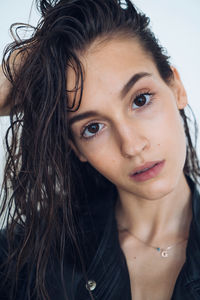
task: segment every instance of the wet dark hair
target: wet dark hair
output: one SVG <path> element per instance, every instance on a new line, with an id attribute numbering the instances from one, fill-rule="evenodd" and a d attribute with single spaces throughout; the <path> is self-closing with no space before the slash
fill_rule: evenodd
<path id="1" fill-rule="evenodd" d="M 3 68 L 12 85 L 8 100 L 12 106 L 10 117 L 10 126 L 7 132 L 6 141 L 8 154 L 6 166 L 2 197 L 2 217 L 7 210 L 6 228 L 5 233 L 8 245 L 8 259 L 4 262 L 3 267 L 6 271 L 6 284 L 9 280 L 10 299 L 16 299 L 18 276 L 22 271 L 27 270 L 27 288 L 29 299 L 48 299 L 48 290 L 46 286 L 46 272 L 50 259 L 54 255 L 60 263 L 61 276 L 64 289 L 64 255 L 66 248 L 70 249 L 82 269 L 86 281 L 87 271 L 84 264 L 84 255 L 81 251 L 79 242 L 81 233 L 79 222 L 82 206 L 88 207 L 87 199 L 89 194 L 102 190 L 106 190 L 110 183 L 87 163 L 82 164 L 70 149 L 69 140 L 72 136 L 69 127 L 67 111 L 76 111 L 80 105 L 84 82 L 84 71 L 79 58 L 80 53 L 84 53 L 95 40 L 102 40 L 118 36 L 132 38 L 139 42 L 143 48 L 152 58 L 163 80 L 168 84 L 174 79 L 167 54 L 151 31 L 149 25 L 149 18 L 135 7 L 130 1 L 104 0 L 37 0 L 37 6 L 42 15 L 42 19 L 29 39 L 12 43 L 5 52 L 3 62 Z M 195 147 L 190 134 L 188 122 L 192 120 L 180 109 L 187 140 L 187 155 L 183 173 L 192 177 L 197 184 L 200 173 L 200 168 L 195 148 L 198 128 L 195 119 Z M 69 95 L 70 91 L 66 91 L 66 84 L 68 80 L 66 70 L 69 66 L 74 68 L 77 78 L 74 91 L 82 91 L 78 100 L 76 92 L 73 103 L 69 105 Z M 35 274 L 35 285 L 31 286 L 31 274 Z M 22 62 L 16 68 L 15 61 Z"/>

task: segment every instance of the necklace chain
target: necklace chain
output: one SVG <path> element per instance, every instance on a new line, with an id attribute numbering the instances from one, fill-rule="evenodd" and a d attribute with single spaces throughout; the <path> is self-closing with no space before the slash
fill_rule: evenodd
<path id="1" fill-rule="evenodd" d="M 168 251 L 170 250 L 177 245 L 182 243 L 188 240 L 188 238 L 183 240 L 181 240 L 176 243 L 171 245 L 166 248 L 156 247 L 145 242 L 140 239 L 127 229 L 126 230 L 127 232 L 139 241 L 147 246 L 156 250 L 160 253 L 161 257 L 166 258 L 169 256 Z"/>

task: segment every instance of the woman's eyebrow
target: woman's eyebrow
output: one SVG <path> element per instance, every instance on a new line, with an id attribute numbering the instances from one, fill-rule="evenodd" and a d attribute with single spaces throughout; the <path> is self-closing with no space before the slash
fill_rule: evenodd
<path id="1" fill-rule="evenodd" d="M 97 117 L 100 115 L 95 111 L 90 110 L 92 111 L 87 111 L 83 113 L 76 115 L 69 120 L 69 124 L 70 126 L 74 123 L 90 117 Z"/>
<path id="2" fill-rule="evenodd" d="M 120 98 L 123 99 L 129 91 L 136 83 L 137 82 L 141 79 L 148 76 L 152 76 L 152 74 L 150 73 L 145 72 L 141 72 L 133 75 L 124 86 L 120 92 Z M 91 110 L 92 111 L 87 111 L 83 113 L 78 114 L 73 117 L 69 120 L 69 124 L 70 126 L 76 122 L 80 121 L 89 117 L 96 117 L 100 115 L 95 111 Z"/>
<path id="3" fill-rule="evenodd" d="M 123 99 L 129 91 L 136 83 L 139 80 L 144 77 L 151 76 L 152 76 L 152 74 L 147 72 L 142 72 L 134 74 L 124 86 L 121 91 L 120 94 L 120 98 Z"/>

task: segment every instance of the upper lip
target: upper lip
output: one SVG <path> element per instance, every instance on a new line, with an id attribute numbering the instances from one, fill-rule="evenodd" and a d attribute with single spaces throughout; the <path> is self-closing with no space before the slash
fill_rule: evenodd
<path id="1" fill-rule="evenodd" d="M 131 173 L 131 175 L 135 174 L 135 173 L 143 170 L 147 168 L 153 167 L 154 165 L 159 163 L 163 161 L 152 161 L 150 162 L 146 162 L 145 164 L 135 168 Z"/>

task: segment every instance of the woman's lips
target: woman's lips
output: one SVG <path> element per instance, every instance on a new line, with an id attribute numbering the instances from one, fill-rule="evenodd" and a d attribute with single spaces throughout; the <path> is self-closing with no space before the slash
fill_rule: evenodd
<path id="1" fill-rule="evenodd" d="M 132 173 L 133 174 L 137 173 L 144 170 L 145 172 L 145 169 L 148 169 L 152 167 L 161 162 L 160 159 L 159 161 L 155 161 L 147 162 L 144 164 L 135 168 Z"/>
<path id="2" fill-rule="evenodd" d="M 155 165 L 149 169 L 141 173 L 136 174 L 132 173 L 130 176 L 131 180 L 132 178 L 133 180 L 138 182 L 145 181 L 152 178 L 157 176 L 160 173 L 164 166 L 165 162 L 165 160 L 164 160 L 160 162 Z"/>

